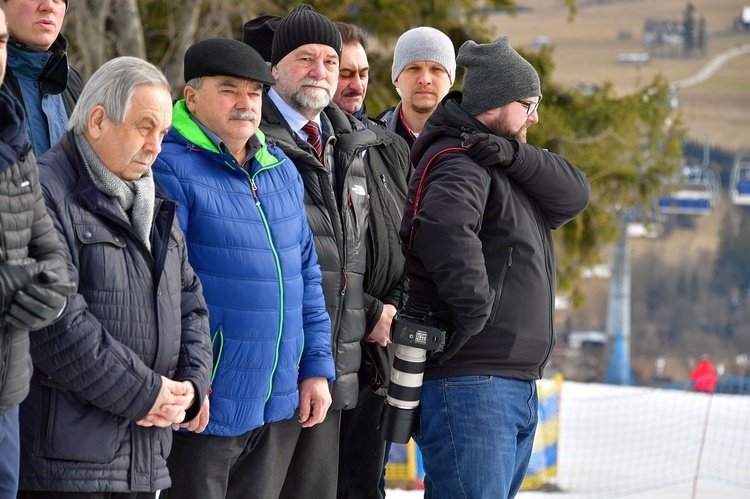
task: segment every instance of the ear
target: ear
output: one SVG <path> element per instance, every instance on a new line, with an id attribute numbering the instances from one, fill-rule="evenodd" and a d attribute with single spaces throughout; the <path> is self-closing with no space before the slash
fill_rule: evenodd
<path id="1" fill-rule="evenodd" d="M 185 100 L 187 109 L 192 113 L 196 112 L 195 111 L 195 104 L 197 92 L 196 89 L 190 86 L 185 86 L 183 93 Z"/>
<path id="2" fill-rule="evenodd" d="M 103 106 L 97 105 L 89 113 L 87 124 L 87 132 L 91 139 L 98 140 L 102 135 L 105 122 L 108 118 Z"/>
<path id="3" fill-rule="evenodd" d="M 274 78 L 277 82 L 279 79 L 279 75 L 278 64 L 271 66 L 271 71 Z"/>

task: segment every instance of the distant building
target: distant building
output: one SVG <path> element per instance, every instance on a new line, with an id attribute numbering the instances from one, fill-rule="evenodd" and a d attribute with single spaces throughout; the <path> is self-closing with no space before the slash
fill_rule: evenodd
<path id="1" fill-rule="evenodd" d="M 651 57 L 691 57 L 697 55 L 705 55 L 706 43 L 706 27 L 705 18 L 701 17 L 696 24 L 695 15 L 695 9 L 692 4 L 688 3 L 684 13 L 683 21 L 656 19 L 645 19 L 643 39 L 645 49 Z"/>

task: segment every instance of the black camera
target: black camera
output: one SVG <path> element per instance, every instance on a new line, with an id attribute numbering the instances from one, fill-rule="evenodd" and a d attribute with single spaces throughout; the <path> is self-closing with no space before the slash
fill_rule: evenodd
<path id="1" fill-rule="evenodd" d="M 381 414 L 380 425 L 381 436 L 388 441 L 405 444 L 409 441 L 417 419 L 427 352 L 440 352 L 445 348 L 446 331 L 433 319 L 428 307 L 412 307 L 409 311 L 395 316 L 391 325 L 391 341 L 397 345 L 385 404 Z"/>

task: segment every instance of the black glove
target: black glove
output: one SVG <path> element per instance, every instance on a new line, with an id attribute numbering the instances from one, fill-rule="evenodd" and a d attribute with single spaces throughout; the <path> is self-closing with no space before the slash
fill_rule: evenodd
<path id="1" fill-rule="evenodd" d="M 16 293 L 5 318 L 6 322 L 20 329 L 32 331 L 40 329 L 50 324 L 60 316 L 67 303 L 67 298 L 77 290 L 77 284 L 69 282 L 60 282 L 57 274 L 49 270 L 45 270 L 39 274 L 35 280 Z"/>
<path id="2" fill-rule="evenodd" d="M 463 335 L 461 334 L 453 333 L 444 351 L 436 354 L 436 359 L 438 363 L 442 365 L 456 354 L 465 343 L 469 340 L 470 336 Z"/>
<path id="3" fill-rule="evenodd" d="M 27 259 L 11 260 L 0 263 L 0 314 L 7 311 L 15 294 L 26 286 L 40 271 L 40 267 L 33 258 L 25 258 Z"/>
<path id="4" fill-rule="evenodd" d="M 515 157 L 517 150 L 517 145 L 510 140 L 493 134 L 481 133 L 474 133 L 465 138 L 461 146 L 467 149 L 469 156 L 482 166 L 489 167 L 498 165 L 504 167 L 510 166 L 515 161 Z"/>

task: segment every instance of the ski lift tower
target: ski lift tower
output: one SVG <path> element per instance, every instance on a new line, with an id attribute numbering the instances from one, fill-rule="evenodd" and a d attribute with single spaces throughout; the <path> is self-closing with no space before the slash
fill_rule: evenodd
<path id="1" fill-rule="evenodd" d="M 624 212 L 621 217 L 619 238 L 614 247 L 612 258 L 612 268 L 607 309 L 606 330 L 612 348 L 610 362 L 606 372 L 604 382 L 608 384 L 623 385 L 633 385 L 634 382 L 630 366 L 630 324 L 631 284 L 630 246 L 627 228 L 627 218 Z"/>

